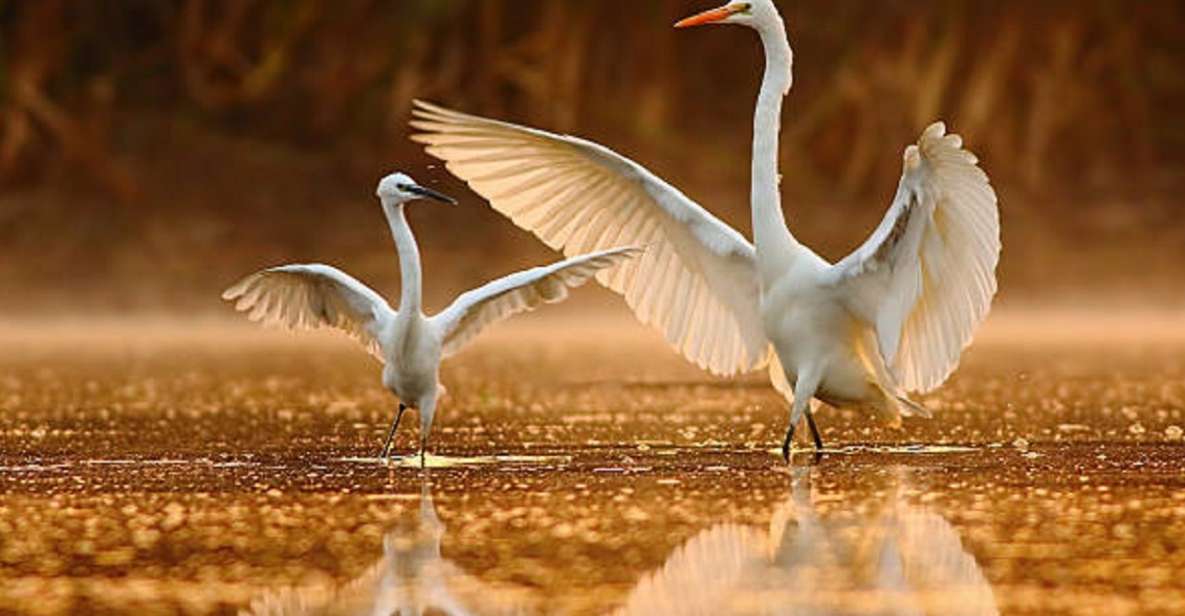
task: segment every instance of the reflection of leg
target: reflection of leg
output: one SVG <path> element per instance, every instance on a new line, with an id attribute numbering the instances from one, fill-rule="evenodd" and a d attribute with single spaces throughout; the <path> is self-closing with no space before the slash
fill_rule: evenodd
<path id="1" fill-rule="evenodd" d="M 404 404 L 400 403 L 396 418 L 392 424 L 390 429 L 384 446 L 380 455 L 380 459 L 386 459 L 391 449 L 394 437 L 403 414 L 407 408 Z"/>

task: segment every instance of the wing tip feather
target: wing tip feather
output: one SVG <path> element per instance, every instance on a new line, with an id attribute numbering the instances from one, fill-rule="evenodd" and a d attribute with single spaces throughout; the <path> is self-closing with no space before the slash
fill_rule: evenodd
<path id="1" fill-rule="evenodd" d="M 265 271 L 253 273 L 242 278 L 223 291 L 221 298 L 226 301 L 232 301 L 244 297 L 249 291 L 251 286 Z"/>

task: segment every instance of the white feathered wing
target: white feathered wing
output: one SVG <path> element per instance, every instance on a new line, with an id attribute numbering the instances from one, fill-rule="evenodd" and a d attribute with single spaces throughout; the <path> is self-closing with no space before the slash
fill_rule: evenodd
<path id="1" fill-rule="evenodd" d="M 247 313 L 250 320 L 271 326 L 280 326 L 292 329 L 317 329 L 323 327 L 334 327 L 356 339 L 375 357 L 384 362 L 380 341 L 380 333 L 384 326 L 395 319 L 396 313 L 380 295 L 353 277 L 332 266 L 320 264 L 299 264 L 274 267 L 249 275 L 222 293 L 223 300 L 234 301 L 236 310 Z"/>
<path id="2" fill-rule="evenodd" d="M 583 285 L 598 272 L 615 266 L 643 252 L 640 248 L 623 247 L 582 255 L 552 264 L 514 273 L 462 294 L 448 307 L 430 320 L 441 333 L 444 358 L 454 355 L 487 326 L 516 314 L 531 310 L 543 304 L 559 302 L 567 297 L 570 289 Z"/>
<path id="3" fill-rule="evenodd" d="M 946 135 L 943 123 L 935 123 L 925 130 L 916 145 L 909 146 L 904 153 L 904 169 L 895 198 L 883 221 L 863 245 L 832 267 L 834 282 L 844 293 L 849 309 L 875 327 L 880 352 L 897 385 L 908 391 L 926 392 L 940 385 L 955 370 L 962 352 L 970 343 L 975 330 L 986 316 L 997 287 L 995 272 L 1001 248 L 997 197 L 974 155 L 963 147 L 959 135 Z"/>
<path id="4" fill-rule="evenodd" d="M 743 236 L 642 166 L 600 145 L 581 139 L 464 114 L 417 100 L 412 126 L 422 131 L 412 139 L 427 146 L 426 152 L 445 161 L 448 169 L 519 226 L 532 232 L 551 247 L 570 256 L 620 245 L 646 246 L 643 257 L 598 273 L 598 281 L 624 296 L 638 319 L 661 330 L 669 343 L 691 362 L 720 376 L 750 371 L 765 363 L 769 345 L 761 324 L 759 287 L 753 247 Z"/>

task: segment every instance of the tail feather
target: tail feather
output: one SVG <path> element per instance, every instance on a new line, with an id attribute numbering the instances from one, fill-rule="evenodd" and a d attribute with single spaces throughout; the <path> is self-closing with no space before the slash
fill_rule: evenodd
<path id="1" fill-rule="evenodd" d="M 901 413 L 908 417 L 915 417 L 932 418 L 932 414 L 930 410 L 918 403 L 913 401 L 903 395 L 899 395 L 895 398 L 902 404 Z"/>

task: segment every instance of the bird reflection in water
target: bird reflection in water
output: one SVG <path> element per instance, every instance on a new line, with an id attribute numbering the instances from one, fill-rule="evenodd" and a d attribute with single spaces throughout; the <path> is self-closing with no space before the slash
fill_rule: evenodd
<path id="1" fill-rule="evenodd" d="M 874 615 L 942 615 L 961 616 L 999 614 L 993 593 L 973 555 L 964 549 L 957 531 L 939 514 L 907 503 L 903 495 L 905 469 L 891 469 L 892 483 L 883 502 L 832 502 L 824 508 L 823 498 L 812 491 L 809 478 L 818 468 L 796 468 L 789 499 L 775 510 L 767 530 L 733 524 L 721 524 L 699 533 L 673 552 L 661 568 L 641 579 L 617 614 Z"/>
<path id="2" fill-rule="evenodd" d="M 540 613 L 525 589 L 484 582 L 442 557 L 441 544 L 446 528 L 437 515 L 431 492 L 431 484 L 426 470 L 421 476 L 422 487 L 419 506 L 412 526 L 400 525 L 390 530 L 383 539 L 383 558 L 354 580 L 336 588 L 301 588 L 269 593 L 253 601 L 239 616 L 374 616 L 436 614 L 461 615 L 514 615 Z"/>
<path id="3" fill-rule="evenodd" d="M 700 532 L 674 551 L 659 569 L 644 576 L 629 593 L 616 615 L 694 614 L 795 615 L 939 615 L 962 616 L 999 614 L 992 590 L 976 560 L 963 546 L 958 532 L 940 515 L 907 502 L 903 494 L 907 489 L 906 471 L 900 467 L 889 470 L 890 484 L 878 498 L 839 502 L 814 492 L 810 477 L 819 467 L 796 468 L 787 500 L 775 509 L 767 530 L 727 522 Z M 486 583 L 441 556 L 440 544 L 446 530 L 437 515 L 425 473 L 415 526 L 392 529 L 385 537 L 383 558 L 357 579 L 333 590 L 301 589 L 271 593 L 253 602 L 246 614 L 262 615 L 519 614 L 545 613 L 541 596 L 527 588 Z"/>

